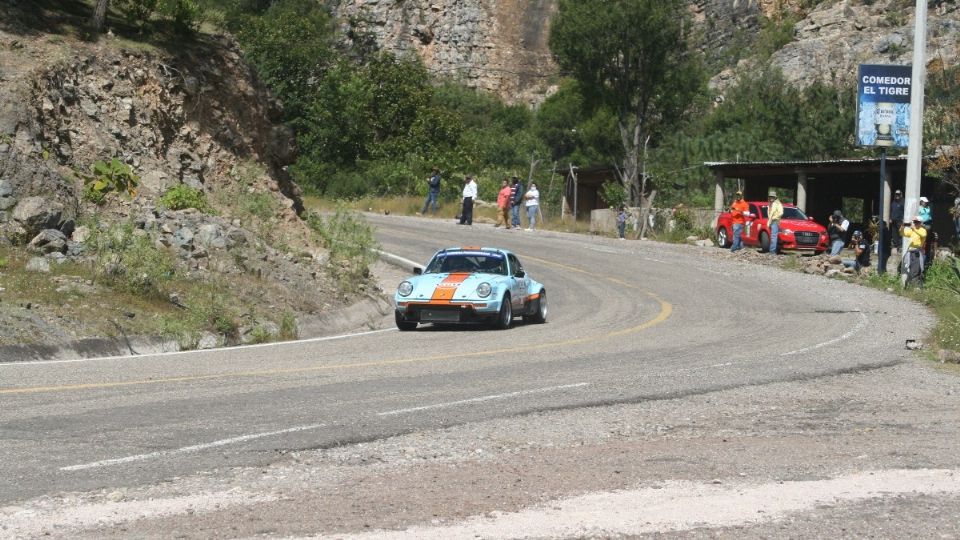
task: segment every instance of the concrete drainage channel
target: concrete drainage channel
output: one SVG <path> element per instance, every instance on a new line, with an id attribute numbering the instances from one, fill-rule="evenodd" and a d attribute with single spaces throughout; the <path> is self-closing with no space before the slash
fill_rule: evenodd
<path id="1" fill-rule="evenodd" d="M 21 344 L 0 346 L 0 362 L 12 362 L 96 358 L 116 356 L 136 356 L 174 352 L 181 350 L 177 341 L 157 337 L 123 336 L 119 338 L 89 338 L 52 344 Z M 305 320 L 300 323 L 301 331 L 313 338 L 333 335 L 363 328 L 373 330 L 394 311 L 388 292 L 379 297 L 370 296 L 348 307 Z M 377 249 L 377 254 L 382 261 L 411 274 L 414 268 L 423 266 L 415 262 Z M 392 316 L 388 322 L 392 325 Z"/>

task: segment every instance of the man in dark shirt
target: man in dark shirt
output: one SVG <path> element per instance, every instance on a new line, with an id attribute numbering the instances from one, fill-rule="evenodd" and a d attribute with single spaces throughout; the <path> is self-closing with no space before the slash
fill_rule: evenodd
<path id="1" fill-rule="evenodd" d="M 901 243 L 899 235 L 895 234 L 894 231 L 899 231 L 904 215 L 904 203 L 901 190 L 896 190 L 893 195 L 890 205 L 889 228 L 890 233 L 888 238 L 892 247 L 897 247 L 898 251 Z"/>
<path id="2" fill-rule="evenodd" d="M 432 174 L 428 180 L 428 193 L 422 209 L 421 214 L 426 214 L 428 207 L 432 205 L 433 213 L 436 214 L 440 190 L 441 178 L 438 167 L 434 167 L 432 170 Z"/>
<path id="3" fill-rule="evenodd" d="M 522 184 L 517 176 L 512 176 L 511 197 L 512 204 L 511 211 L 512 226 L 518 229 L 521 225 L 520 210 L 523 203 L 523 197 L 524 193 Z"/>

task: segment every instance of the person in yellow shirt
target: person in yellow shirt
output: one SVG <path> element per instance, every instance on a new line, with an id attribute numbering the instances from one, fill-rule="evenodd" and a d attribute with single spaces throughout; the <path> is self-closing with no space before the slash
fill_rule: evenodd
<path id="1" fill-rule="evenodd" d="M 768 225 L 770 233 L 769 253 L 773 254 L 777 254 L 778 239 L 780 223 L 784 213 L 783 206 L 779 199 L 775 190 L 771 190 L 768 195 Z"/>
<path id="2" fill-rule="evenodd" d="M 901 224 L 900 231 L 901 236 L 909 239 L 909 244 L 908 248 L 904 254 L 902 272 L 905 277 L 904 285 L 916 280 L 922 280 L 925 265 L 923 250 L 927 235 L 927 231 L 923 226 L 922 221 L 920 216 L 914 216 L 911 225 Z"/>

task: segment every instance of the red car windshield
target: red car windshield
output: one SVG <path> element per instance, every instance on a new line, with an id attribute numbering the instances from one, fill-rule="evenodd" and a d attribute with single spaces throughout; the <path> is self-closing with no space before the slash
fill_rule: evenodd
<path id="1" fill-rule="evenodd" d="M 794 207 L 788 207 L 784 206 L 784 214 L 782 219 L 789 219 L 805 221 L 807 220 L 807 217 L 803 211 L 798 208 Z M 765 205 L 762 209 L 762 214 L 763 218 L 768 218 L 768 207 Z"/>

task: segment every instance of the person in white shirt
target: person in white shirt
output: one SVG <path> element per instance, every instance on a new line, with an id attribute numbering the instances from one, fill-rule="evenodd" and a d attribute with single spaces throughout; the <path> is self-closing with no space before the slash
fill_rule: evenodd
<path id="1" fill-rule="evenodd" d="M 529 225 L 528 231 L 533 231 L 536 227 L 536 222 L 539 210 L 539 203 L 540 195 L 535 182 L 531 182 L 529 189 L 524 196 Z"/>
<path id="2" fill-rule="evenodd" d="M 464 225 L 472 225 L 473 209 L 473 205 L 478 193 L 477 185 L 472 176 L 465 176 L 465 184 L 463 190 L 463 198 L 462 209 L 459 224 Z"/>

